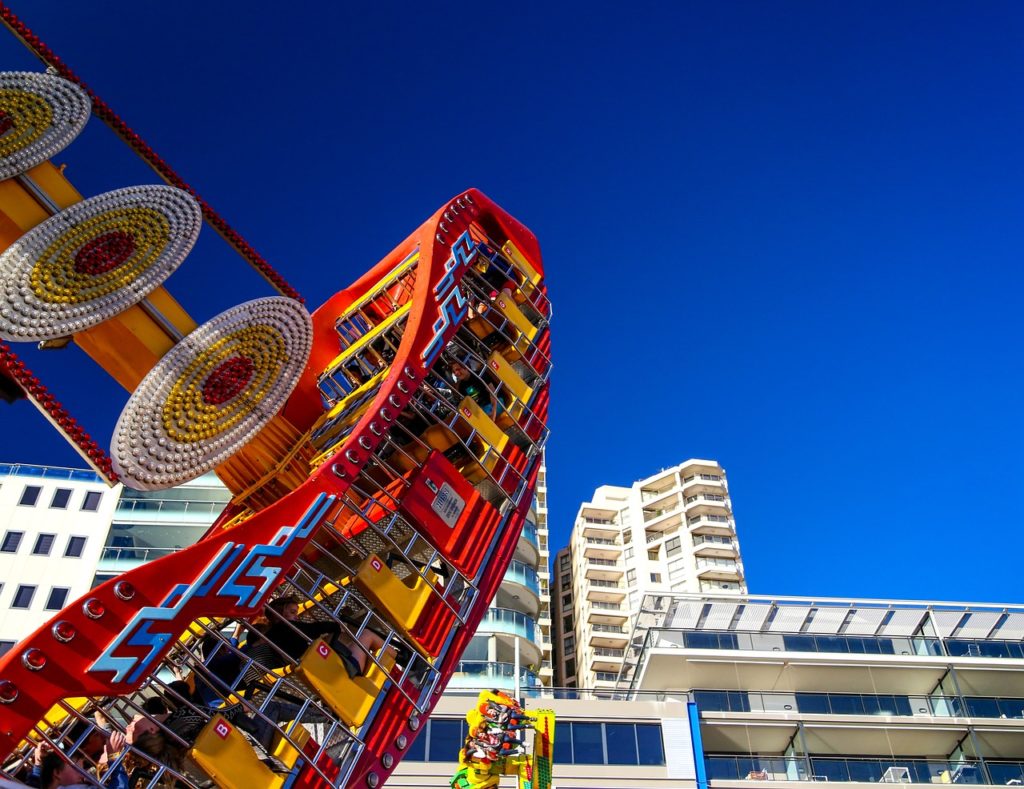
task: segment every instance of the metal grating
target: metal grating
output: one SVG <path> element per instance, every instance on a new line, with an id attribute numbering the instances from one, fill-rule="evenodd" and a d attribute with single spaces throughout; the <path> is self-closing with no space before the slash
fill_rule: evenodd
<path id="1" fill-rule="evenodd" d="M 791 605 L 777 606 L 776 615 L 768 629 L 773 632 L 781 632 L 796 633 L 801 632 L 802 627 L 810 611 L 810 606 Z"/>
<path id="2" fill-rule="evenodd" d="M 1007 640 L 1016 640 L 1024 638 L 1024 614 L 1018 613 L 1011 613 L 991 637 Z"/>
<path id="3" fill-rule="evenodd" d="M 1001 612 L 975 612 L 971 613 L 955 635 L 959 638 L 987 638 L 996 624 L 1002 616 Z"/>
<path id="4" fill-rule="evenodd" d="M 913 635 L 918 629 L 927 612 L 923 610 L 913 609 L 898 609 L 893 612 L 893 617 L 880 629 L 880 635 L 893 636 L 906 636 Z"/>
<path id="5" fill-rule="evenodd" d="M 837 634 L 841 626 L 845 620 L 849 612 L 849 608 L 833 607 L 824 607 L 816 610 L 807 628 L 807 632 L 825 634 Z"/>
<path id="6" fill-rule="evenodd" d="M 735 629 L 741 631 L 760 631 L 763 627 L 772 607 L 767 604 L 747 604 L 744 605 Z"/>
<path id="7" fill-rule="evenodd" d="M 854 609 L 853 614 L 843 634 L 856 635 L 875 635 L 882 620 L 890 612 L 886 609 L 874 608 L 869 608 L 865 609 Z"/>
<path id="8" fill-rule="evenodd" d="M 933 611 L 932 616 L 938 635 L 943 638 L 947 638 L 951 636 L 965 616 L 964 611 Z"/>
<path id="9" fill-rule="evenodd" d="M 728 630 L 738 607 L 737 603 L 712 603 L 708 614 L 703 625 L 703 629 L 714 630 Z"/>

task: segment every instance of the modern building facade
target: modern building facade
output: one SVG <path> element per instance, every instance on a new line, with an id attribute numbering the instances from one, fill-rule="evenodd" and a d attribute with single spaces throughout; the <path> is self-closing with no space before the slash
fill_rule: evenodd
<path id="1" fill-rule="evenodd" d="M 550 686 L 553 678 L 547 504 L 546 469 L 543 463 L 539 472 L 535 498 L 511 563 L 486 615 L 480 624 L 449 684 L 454 689 L 500 688 L 511 691 L 517 686 L 515 668 L 519 665 L 518 686 L 521 690 Z"/>
<path id="2" fill-rule="evenodd" d="M 154 492 L 138 492 L 119 485 L 110 488 L 97 474 L 86 470 L 19 464 L 0 464 L 0 655 L 51 618 L 57 611 L 101 582 L 128 569 L 193 543 L 207 530 L 231 496 L 211 473 L 177 488 Z"/>
<path id="3" fill-rule="evenodd" d="M 712 595 L 646 594 L 642 603 L 619 688 L 623 695 L 661 693 L 666 699 L 693 700 L 699 708 L 706 780 L 720 789 L 814 782 L 1023 785 L 1024 773 L 1024 606 L 871 600 L 849 600 Z"/>
<path id="4" fill-rule="evenodd" d="M 630 624 L 644 594 L 662 592 L 722 592 L 740 594 L 747 590 L 725 471 L 713 460 L 692 459 L 637 482 L 630 487 L 602 486 L 578 510 L 567 553 L 559 552 L 556 568 L 559 589 L 555 597 L 561 639 L 556 641 L 556 661 L 560 682 L 565 685 L 593 688 L 613 687 L 623 666 Z"/>

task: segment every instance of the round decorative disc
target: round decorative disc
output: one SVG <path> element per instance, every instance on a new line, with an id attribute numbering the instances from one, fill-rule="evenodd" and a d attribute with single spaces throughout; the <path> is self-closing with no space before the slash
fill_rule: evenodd
<path id="1" fill-rule="evenodd" d="M 312 320 L 300 302 L 285 297 L 270 297 L 242 304 L 222 313 L 193 331 L 166 354 L 145 377 L 123 410 L 115 429 L 111 450 L 114 468 L 126 486 L 141 490 L 164 489 L 198 477 L 228 459 L 255 436 L 280 409 L 296 385 L 310 355 L 312 344 Z"/>
<path id="2" fill-rule="evenodd" d="M 91 102 L 85 91 L 72 82 L 52 74 L 31 72 L 0 72 L 0 180 L 16 176 L 53 157 L 73 141 L 85 125 L 91 113 Z"/>
<path id="3" fill-rule="evenodd" d="M 203 222 L 200 206 L 186 191 L 163 185 L 130 187 L 110 192 L 74 204 L 29 231 L 0 255 L 0 338 L 11 341 L 39 341 L 74 334 L 110 318 L 142 300 L 176 269 L 193 247 Z"/>

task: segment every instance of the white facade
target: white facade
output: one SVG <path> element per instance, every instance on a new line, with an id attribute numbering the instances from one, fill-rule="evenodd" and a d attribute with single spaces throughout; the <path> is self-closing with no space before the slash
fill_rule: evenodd
<path id="1" fill-rule="evenodd" d="M 725 473 L 717 461 L 693 459 L 637 482 L 630 487 L 602 486 L 596 490 L 591 500 L 580 505 L 570 540 L 569 560 L 572 582 L 572 593 L 562 591 L 563 579 L 560 575 L 556 611 L 562 618 L 563 641 L 569 637 L 568 616 L 572 618 L 573 649 L 565 649 L 561 667 L 564 684 L 595 688 L 612 686 L 623 664 L 630 623 L 644 594 L 666 592 L 744 593 L 746 585 Z M 557 573 L 565 573 L 562 558 Z"/>
<path id="2" fill-rule="evenodd" d="M 149 560 L 194 543 L 206 531 L 231 496 L 213 475 L 207 475 L 180 487 L 164 491 L 140 493 L 118 485 L 111 487 L 92 471 L 20 464 L 0 464 L 0 655 L 49 620 L 68 603 L 85 594 L 94 585 Z"/>

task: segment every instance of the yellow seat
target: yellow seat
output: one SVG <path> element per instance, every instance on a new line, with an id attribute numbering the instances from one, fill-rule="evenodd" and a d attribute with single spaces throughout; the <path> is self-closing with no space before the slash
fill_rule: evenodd
<path id="1" fill-rule="evenodd" d="M 221 789 L 251 789 L 255 787 L 278 789 L 284 784 L 284 777 L 275 773 L 264 764 L 254 749 L 234 725 L 218 714 L 213 716 L 200 733 L 191 751 L 192 758 Z"/>
<path id="2" fill-rule="evenodd" d="M 502 247 L 503 254 L 513 262 L 522 272 L 525 276 L 526 280 L 522 288 L 524 293 L 528 293 L 541 281 L 541 276 L 511 241 L 507 241 Z"/>
<path id="3" fill-rule="evenodd" d="M 487 361 L 488 367 L 501 382 L 504 387 L 513 395 L 517 402 L 510 404 L 507 409 L 513 418 L 517 418 L 521 415 L 523 406 L 529 404 L 533 396 L 534 389 L 528 385 L 510 364 L 507 359 L 498 352 L 493 352 Z"/>
<path id="4" fill-rule="evenodd" d="M 482 408 L 471 397 L 466 397 L 459 404 L 458 409 L 461 416 L 476 433 L 478 438 L 499 454 L 503 452 L 509 440 L 508 436 Z M 490 468 L 497 459 L 492 453 L 487 459 L 486 465 Z M 486 452 L 480 452 L 481 456 Z"/>
<path id="5" fill-rule="evenodd" d="M 514 344 L 521 353 L 525 349 L 527 342 L 532 341 L 538 332 L 538 328 L 532 323 L 513 301 L 502 296 L 498 296 L 492 303 L 492 307 L 505 317 L 508 321 L 516 327 L 521 335 Z"/>
<path id="6" fill-rule="evenodd" d="M 276 735 L 271 755 L 290 769 L 294 766 L 301 755 L 301 748 L 305 746 L 311 736 L 306 728 L 293 722 L 290 726 L 291 730 L 285 727 L 287 735 L 299 746 L 298 750 L 285 736 Z"/>
<path id="7" fill-rule="evenodd" d="M 387 674 L 371 661 L 365 675 L 350 677 L 342 660 L 321 637 L 309 646 L 298 664 L 306 680 L 344 723 L 353 728 L 360 726 L 364 723 L 388 678 Z"/>
<path id="8" fill-rule="evenodd" d="M 362 593 L 406 636 L 408 640 L 422 652 L 416 638 L 411 633 L 428 601 L 435 590 L 433 583 L 437 576 L 428 569 L 426 579 L 411 571 L 405 579 L 400 579 L 375 555 L 371 554 L 361 564 L 353 580 Z"/>

